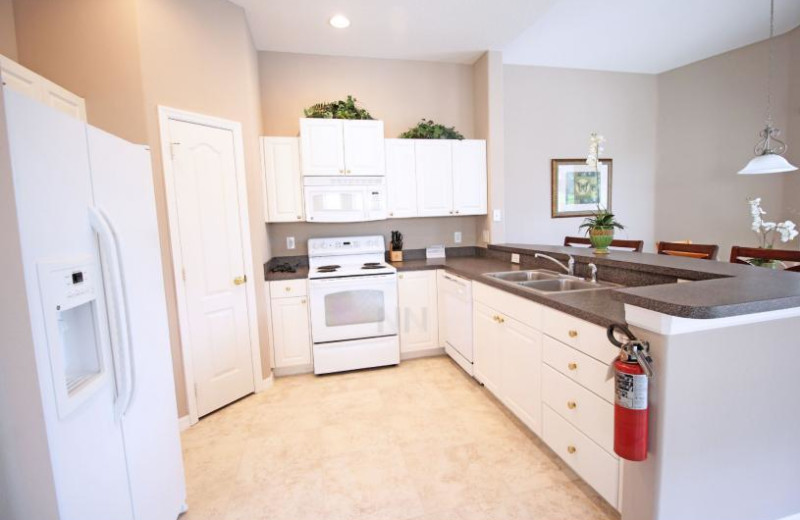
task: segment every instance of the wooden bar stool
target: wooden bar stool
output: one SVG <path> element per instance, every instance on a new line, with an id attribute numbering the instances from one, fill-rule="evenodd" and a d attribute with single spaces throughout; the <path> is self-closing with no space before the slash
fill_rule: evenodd
<path id="1" fill-rule="evenodd" d="M 633 252 L 642 252 L 644 243 L 644 241 L 638 240 L 628 240 L 616 239 L 611 242 L 610 247 L 615 248 L 629 250 Z M 584 246 L 591 246 L 590 238 L 580 237 L 575 237 L 567 236 L 564 240 L 564 246 L 571 246 L 575 245 Z"/>
<path id="2" fill-rule="evenodd" d="M 719 248 L 718 245 L 708 244 L 693 244 L 689 242 L 657 242 L 657 254 L 686 257 L 711 260 L 716 260 Z"/>
<path id="3" fill-rule="evenodd" d="M 731 250 L 730 262 L 739 264 L 756 265 L 752 261 L 753 259 L 783 262 L 789 262 L 795 264 L 785 268 L 786 271 L 800 272 L 800 251 L 794 250 L 783 250 L 747 247 L 737 246 L 733 246 Z"/>

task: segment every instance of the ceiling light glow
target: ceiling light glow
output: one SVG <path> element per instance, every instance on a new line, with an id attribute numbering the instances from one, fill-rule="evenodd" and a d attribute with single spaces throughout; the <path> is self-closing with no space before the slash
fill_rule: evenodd
<path id="1" fill-rule="evenodd" d="M 330 18 L 329 22 L 331 26 L 336 27 L 334 28 L 342 29 L 346 28 L 350 26 L 350 20 L 345 16 L 341 14 L 337 14 Z"/>

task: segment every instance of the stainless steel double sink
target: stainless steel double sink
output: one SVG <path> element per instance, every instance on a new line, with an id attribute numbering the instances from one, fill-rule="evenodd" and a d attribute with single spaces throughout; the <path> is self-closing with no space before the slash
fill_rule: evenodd
<path id="1" fill-rule="evenodd" d="M 586 291 L 608 288 L 620 287 L 620 285 L 606 282 L 594 282 L 544 269 L 536 269 L 532 270 L 525 270 L 490 273 L 484 275 L 498 281 L 540 294 L 547 294 Z"/>

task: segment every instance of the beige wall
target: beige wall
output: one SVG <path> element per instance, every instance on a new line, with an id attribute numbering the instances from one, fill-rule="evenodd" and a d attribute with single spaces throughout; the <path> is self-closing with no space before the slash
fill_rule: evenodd
<path id="1" fill-rule="evenodd" d="M 438 244 L 449 246 L 468 246 L 475 245 L 477 241 L 476 231 L 484 220 L 482 216 L 472 216 L 468 217 L 451 217 L 396 219 L 382 221 L 358 223 L 329 224 L 289 223 L 268 225 L 272 256 L 301 255 L 307 254 L 307 240 L 311 238 L 345 236 L 372 235 L 383 235 L 388 248 L 391 230 L 400 230 L 404 235 L 404 249 L 416 249 Z M 296 249 L 292 250 L 286 249 L 286 239 L 289 235 L 295 237 Z M 454 242 L 454 234 L 457 230 L 462 233 L 462 241 L 459 245 Z"/>
<path id="2" fill-rule="evenodd" d="M 266 52 L 260 52 L 261 100 L 264 135 L 279 136 L 293 136 L 299 134 L 299 121 L 304 108 L 321 101 L 331 101 L 353 95 L 375 118 L 384 120 L 386 137 L 395 137 L 425 118 L 455 127 L 468 138 L 474 137 L 473 71 L 470 65 L 394 60 L 335 57 Z M 388 238 L 390 230 L 399 229 L 405 234 L 405 247 L 422 247 L 433 244 L 453 245 L 453 231 L 463 232 L 462 245 L 475 245 L 483 217 L 459 217 L 454 218 L 399 219 L 377 222 L 342 225 L 301 223 L 268 225 L 268 233 L 273 255 L 306 254 L 306 240 L 310 237 L 368 234 L 382 234 Z M 295 236 L 297 248 L 290 251 L 285 248 L 286 236 Z"/>
<path id="3" fill-rule="evenodd" d="M 269 375 L 269 355 L 264 284 L 260 283 L 263 263 L 270 257 L 264 230 L 258 138 L 261 131 L 257 57 L 242 9 L 225 0 L 139 0 L 140 32 L 147 126 L 153 153 L 157 205 L 160 219 L 162 248 L 164 252 L 164 272 L 166 281 L 180 416 L 187 412 L 180 342 L 177 326 L 177 315 L 163 175 L 158 135 L 159 130 L 157 106 L 161 105 L 241 122 L 243 129 L 251 235 L 262 357 L 262 368 L 265 376 Z"/>
<path id="4" fill-rule="evenodd" d="M 137 28 L 136 0 L 16 0 L 14 4 L 19 60 L 21 64 L 50 79 L 87 100 L 87 115 L 90 123 L 133 142 L 146 143 L 147 137 L 143 107 L 144 100 Z"/>
<path id="5" fill-rule="evenodd" d="M 605 157 L 613 159 L 612 209 L 627 229 L 619 233 L 620 238 L 644 239 L 649 249 L 653 249 L 657 90 L 656 77 L 649 75 L 517 66 L 505 66 L 504 91 L 506 241 L 559 245 L 566 235 L 579 235 L 580 218 L 551 219 L 551 158 L 586 157 L 590 132 L 597 131 L 607 138 Z"/>
<path id="6" fill-rule="evenodd" d="M 468 138 L 473 136 L 473 90 L 471 65 L 394 60 L 336 57 L 266 52 L 260 52 L 262 116 L 265 134 L 273 136 L 293 136 L 299 133 L 299 118 L 303 116 L 303 109 L 315 103 L 345 98 L 348 94 L 352 95 L 377 119 L 384 120 L 386 137 L 396 137 L 425 117 L 456 128 Z"/>
<path id="7" fill-rule="evenodd" d="M 768 44 L 759 43 L 664 73 L 659 76 L 658 158 L 656 192 L 656 236 L 661 240 L 691 239 L 696 242 L 720 244 L 719 260 L 728 260 L 731 245 L 758 245 L 751 229 L 747 198 L 759 196 L 770 219 L 785 218 L 789 212 L 784 196 L 791 174 L 742 176 L 736 174 L 753 156 L 752 150 L 765 123 Z M 788 39 L 782 36 L 776 42 L 773 88 L 773 114 L 776 126 L 786 132 L 788 123 Z"/>
<path id="8" fill-rule="evenodd" d="M 17 60 L 17 48 L 14 15 L 13 4 L 13 0 L 0 0 L 0 54 L 4 55 L 14 60 Z"/>

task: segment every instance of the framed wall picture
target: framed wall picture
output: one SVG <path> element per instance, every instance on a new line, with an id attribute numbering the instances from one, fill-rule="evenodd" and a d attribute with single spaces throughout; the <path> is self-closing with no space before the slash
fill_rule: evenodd
<path id="1" fill-rule="evenodd" d="M 612 212 L 612 159 L 600 159 L 599 172 L 586 164 L 586 159 L 551 159 L 552 177 L 552 218 L 589 216 L 597 211 L 598 206 Z"/>

